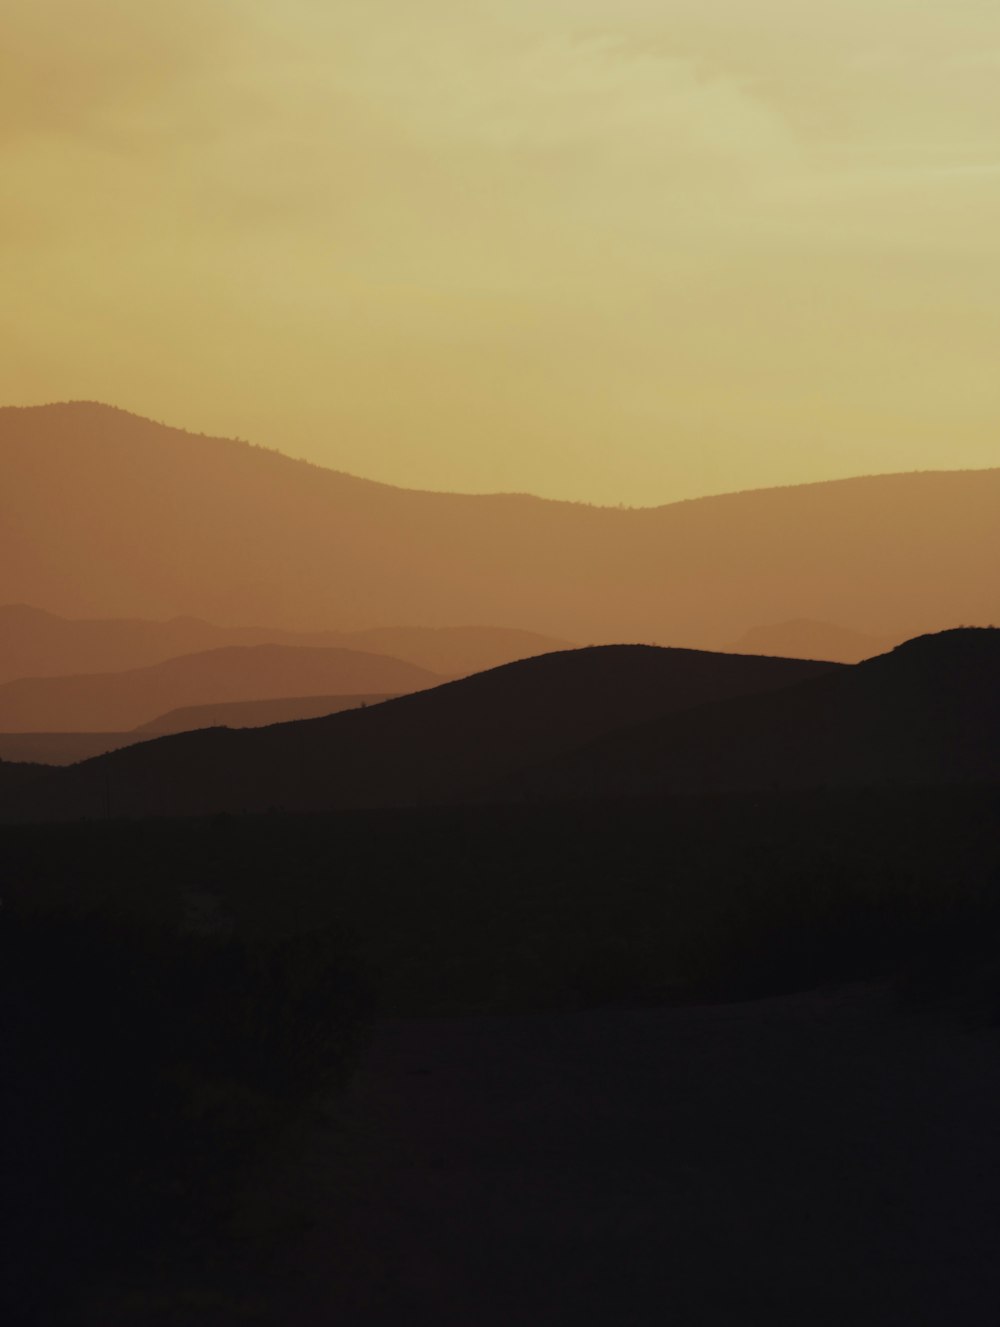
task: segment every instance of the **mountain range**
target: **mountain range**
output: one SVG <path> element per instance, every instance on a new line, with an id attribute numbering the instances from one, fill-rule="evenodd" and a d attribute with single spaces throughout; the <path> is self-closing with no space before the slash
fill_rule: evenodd
<path id="1" fill-rule="evenodd" d="M 179 707 L 203 705 L 221 701 L 272 701 L 284 698 L 356 694 L 360 698 L 374 694 L 397 694 L 420 689 L 441 682 L 440 676 L 411 663 L 361 651 L 275 645 L 225 647 L 121 672 L 18 679 L 0 684 L 0 732 L 109 732 L 133 729 Z"/>
<path id="2" fill-rule="evenodd" d="M 38 604 L 67 617 L 200 617 L 222 623 L 265 622 L 286 631 L 356 630 L 412 622 L 431 628 L 500 623 L 583 644 L 625 641 L 722 648 L 760 624 L 812 619 L 893 640 L 967 623 L 989 623 L 1000 616 L 1000 470 L 887 475 L 711 497 L 648 509 L 595 508 L 516 495 L 475 496 L 407 491 L 328 470 L 238 441 L 197 436 L 95 403 L 0 409 L 0 602 Z"/>
<path id="3" fill-rule="evenodd" d="M 481 795 L 510 776 L 614 730 L 709 702 L 763 692 L 836 671 L 839 665 L 747 657 L 645 646 L 606 646 L 542 655 L 373 706 L 311 720 L 255 729 L 214 729 L 169 736 L 121 749 L 46 777 L 32 806 L 45 818 L 99 816 L 109 795 L 116 815 L 193 814 L 217 812 L 441 804 Z"/>
<path id="4" fill-rule="evenodd" d="M 0 604 L 0 683 L 16 679 L 120 671 L 148 666 L 181 656 L 231 646 L 276 645 L 357 650 L 404 660 L 444 676 L 459 676 L 551 650 L 567 648 L 571 642 L 521 630 L 478 626 L 442 628 L 396 627 L 347 632 L 333 630 L 298 632 L 266 627 L 225 627 L 189 616 L 162 621 L 143 619 L 69 619 L 26 604 Z"/>
<path id="5" fill-rule="evenodd" d="M 1000 782 L 1000 629 L 962 629 L 910 641 L 889 653 L 853 666 L 643 647 L 597 647 L 541 656 L 366 708 L 269 728 L 191 732 L 142 743 L 49 775 L 7 798 L 7 818 L 88 818 L 110 813 L 127 816 L 456 804 L 474 799 L 494 802 L 653 799 L 676 794 Z"/>

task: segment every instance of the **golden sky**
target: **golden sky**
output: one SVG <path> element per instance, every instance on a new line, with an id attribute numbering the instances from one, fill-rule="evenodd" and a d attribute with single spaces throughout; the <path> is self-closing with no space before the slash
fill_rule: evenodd
<path id="1" fill-rule="evenodd" d="M 4 0 L 0 51 L 0 404 L 101 399 L 187 428 L 243 437 L 358 474 L 415 487 L 525 491 L 604 503 L 650 504 L 713 492 L 869 472 L 1000 465 L 1000 4 L 987 0 L 412 0 Z"/>

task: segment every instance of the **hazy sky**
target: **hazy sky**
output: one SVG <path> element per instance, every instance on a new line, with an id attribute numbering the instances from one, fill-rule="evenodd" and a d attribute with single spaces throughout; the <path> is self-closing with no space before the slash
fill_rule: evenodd
<path id="1" fill-rule="evenodd" d="M 0 404 L 98 398 L 192 429 L 240 436 L 357 473 L 414 487 L 527 491 L 608 503 L 650 504 L 710 492 L 876 471 L 1000 465 L 1000 3 L 977 0 L 382 0 L 4 0 L 0 51 Z"/>

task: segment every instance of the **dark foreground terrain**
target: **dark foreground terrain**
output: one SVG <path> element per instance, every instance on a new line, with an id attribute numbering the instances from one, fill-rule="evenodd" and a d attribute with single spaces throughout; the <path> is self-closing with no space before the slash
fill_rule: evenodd
<path id="1" fill-rule="evenodd" d="M 394 1022 L 381 1026 L 353 1097 L 371 1149 L 352 1158 L 350 1197 L 331 1179 L 345 1168 L 319 1144 L 306 1157 L 319 1201 L 315 1227 L 281 1271 L 273 1289 L 285 1305 L 275 1321 L 291 1324 L 569 1324 L 703 1325 L 994 1324 L 1000 1314 L 1000 1186 L 1000 1036 L 903 1011 L 884 990 L 854 987 L 815 995 L 679 1010 L 607 1010 L 561 1015 Z"/>
<path id="2" fill-rule="evenodd" d="M 994 1324 L 1000 1309 L 1000 1132 L 994 1124 L 1000 1079 L 1000 845 L 995 784 L 679 798 L 654 804 L 490 807 L 3 827 L 6 1046 L 5 1155 L 17 1208 L 5 1248 L 26 1324 L 168 1324 L 625 1323 L 632 1324 Z"/>
<path id="3" fill-rule="evenodd" d="M 879 986 L 852 986 L 806 995 L 683 1009 L 602 1010 L 557 1014 L 383 1022 L 334 1126 L 309 1133 L 256 1193 L 248 1247 L 233 1237 L 218 1262 L 158 1296 L 107 1296 L 92 1311 L 94 1325 L 270 1323 L 282 1327 L 508 1324 L 712 1327 L 897 1327 L 992 1327 L 1000 1311 L 1000 1132 L 995 1125 L 1000 1076 L 1000 1033 L 967 1020 L 902 1006 L 896 993 Z"/>

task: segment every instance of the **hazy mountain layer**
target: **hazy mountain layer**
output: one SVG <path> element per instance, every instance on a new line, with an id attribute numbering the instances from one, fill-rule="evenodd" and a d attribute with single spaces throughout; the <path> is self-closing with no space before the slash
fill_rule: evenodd
<path id="1" fill-rule="evenodd" d="M 274 700 L 227 702 L 174 709 L 130 731 L 116 732 L 0 732 L 0 761 L 27 762 L 59 766 L 73 764 L 160 735 L 213 727 L 260 727 L 275 723 L 313 718 L 391 699 L 391 694 L 292 697 Z"/>
<path id="2" fill-rule="evenodd" d="M 220 622 L 263 622 L 294 630 L 353 629 L 404 622 L 443 627 L 472 622 L 508 623 L 577 642 L 640 641 L 720 646 L 761 623 L 802 619 L 850 623 L 854 630 L 897 638 L 964 623 L 1000 620 L 1000 470 L 891 475 L 714 497 L 648 510 L 599 509 L 510 495 L 477 497 L 404 491 L 323 469 L 238 442 L 194 436 L 104 406 L 72 404 L 0 411 L 0 602 L 34 603 L 71 616 L 171 617 L 189 613 Z"/>
<path id="3" fill-rule="evenodd" d="M 223 627 L 189 616 L 163 621 L 132 619 L 69 619 L 23 604 L 0 605 L 0 682 L 21 678 L 118 671 L 150 665 L 183 655 L 234 645 L 277 644 L 362 650 L 412 662 L 446 676 L 462 675 L 552 650 L 566 648 L 569 642 L 513 629 L 469 626 L 456 628 L 391 627 L 355 632 L 334 631 L 296 632 L 276 628 Z"/>
<path id="4" fill-rule="evenodd" d="M 0 732 L 112 732 L 134 728 L 180 706 L 329 694 L 344 695 L 398 694 L 436 685 L 441 677 L 410 663 L 359 651 L 276 645 L 231 646 L 118 673 L 20 679 L 0 685 Z"/>
<path id="5" fill-rule="evenodd" d="M 185 707 L 172 710 L 140 726 L 134 731 L 133 740 L 144 740 L 150 737 L 214 727 L 251 728 L 320 717 L 350 709 L 374 705 L 393 698 L 393 693 L 293 697 L 273 700 L 228 702 Z"/>

